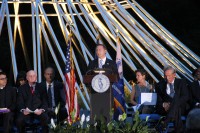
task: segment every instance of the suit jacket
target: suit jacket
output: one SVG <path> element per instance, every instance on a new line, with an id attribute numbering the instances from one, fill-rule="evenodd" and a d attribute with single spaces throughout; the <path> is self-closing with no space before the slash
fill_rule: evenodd
<path id="1" fill-rule="evenodd" d="M 107 58 L 106 57 L 106 61 L 105 64 L 101 67 L 103 68 L 108 69 L 112 72 L 111 73 L 117 74 L 118 72 L 117 67 L 117 63 L 116 65 L 115 61 L 111 60 Z M 99 68 L 98 59 L 95 59 L 89 63 L 87 71 L 88 69 L 88 71 Z"/>
<path id="2" fill-rule="evenodd" d="M 34 111 L 36 109 L 42 109 L 46 110 L 47 108 L 47 102 L 44 96 L 43 96 L 45 93 L 41 87 L 38 83 L 36 83 L 35 88 L 34 94 L 31 93 L 30 87 L 28 83 L 25 84 L 21 86 L 20 87 L 18 91 L 17 103 L 18 109 L 20 112 L 22 109 L 26 109 L 27 106 L 30 110 Z"/>
<path id="3" fill-rule="evenodd" d="M 64 89 L 64 87 L 62 83 L 57 81 L 54 81 L 53 85 L 55 86 L 53 86 L 54 92 L 55 104 L 57 107 L 60 102 L 60 107 L 64 107 L 66 104 L 66 99 Z M 46 81 L 43 82 L 41 82 L 40 85 L 42 88 L 44 92 L 44 95 L 48 102 L 48 94 L 47 90 Z M 50 105 L 50 103 L 47 104 Z M 49 105 L 48 108 L 50 108 Z"/>
<path id="4" fill-rule="evenodd" d="M 195 105 L 197 102 L 200 103 L 200 88 L 199 81 L 194 81 L 191 85 L 191 94 L 192 106 L 195 107 Z"/>
<path id="5" fill-rule="evenodd" d="M 175 94 L 173 98 L 172 98 L 167 94 L 166 90 L 167 86 L 167 82 L 164 80 L 160 81 L 156 86 L 156 91 L 158 95 L 157 104 L 158 109 L 158 113 L 163 114 L 167 113 L 168 116 L 172 118 L 175 118 L 178 112 L 179 113 L 181 113 L 181 109 L 183 105 L 184 106 L 189 99 L 189 95 L 187 86 L 186 81 L 182 79 L 178 79 L 176 78 L 174 82 L 174 86 Z M 163 103 L 166 102 L 170 102 L 170 108 L 169 112 L 165 112 L 163 107 Z M 178 114 L 180 115 L 182 114 Z"/>
<path id="6" fill-rule="evenodd" d="M 5 86 L 4 88 L 6 97 L 5 98 L 5 107 L 11 110 L 11 111 L 15 111 L 16 107 L 16 97 L 17 93 L 16 95 L 17 91 L 16 93 L 16 88 L 11 87 L 9 86 Z"/>

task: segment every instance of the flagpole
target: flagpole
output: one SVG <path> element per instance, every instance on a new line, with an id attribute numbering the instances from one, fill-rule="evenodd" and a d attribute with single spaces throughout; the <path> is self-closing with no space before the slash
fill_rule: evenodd
<path id="1" fill-rule="evenodd" d="M 69 81 L 70 87 L 69 86 L 70 92 L 70 104 L 71 102 L 70 107 L 70 114 L 73 110 L 74 106 L 74 93 L 73 80 L 74 80 L 73 77 L 74 77 L 73 74 L 74 74 L 72 70 L 71 72 L 72 69 L 74 69 L 72 55 L 72 45 L 70 44 L 72 44 L 71 40 L 72 36 L 72 23 L 70 23 L 70 32 L 68 37 L 69 41 L 68 39 L 70 47 L 70 68 L 71 66 L 70 72 L 70 83 Z"/>

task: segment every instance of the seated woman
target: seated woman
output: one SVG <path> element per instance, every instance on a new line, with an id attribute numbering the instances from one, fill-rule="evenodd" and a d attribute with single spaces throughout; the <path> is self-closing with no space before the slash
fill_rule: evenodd
<path id="1" fill-rule="evenodd" d="M 132 88 L 131 97 L 130 101 L 132 106 L 136 106 L 141 104 L 141 93 L 148 93 L 153 92 L 154 88 L 153 90 L 152 84 L 151 86 L 146 80 L 147 75 L 146 71 L 142 69 L 138 69 L 137 71 L 136 69 L 136 74 L 137 84 L 133 85 Z M 154 109 L 154 106 L 150 105 L 141 105 L 138 110 L 139 110 L 140 113 L 145 114 L 149 114 L 153 113 Z"/>

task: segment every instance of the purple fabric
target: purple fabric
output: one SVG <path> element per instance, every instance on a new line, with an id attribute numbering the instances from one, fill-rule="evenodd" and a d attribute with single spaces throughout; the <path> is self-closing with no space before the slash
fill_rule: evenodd
<path id="1" fill-rule="evenodd" d="M 0 113 L 6 113 L 11 112 L 7 109 L 0 109 Z"/>

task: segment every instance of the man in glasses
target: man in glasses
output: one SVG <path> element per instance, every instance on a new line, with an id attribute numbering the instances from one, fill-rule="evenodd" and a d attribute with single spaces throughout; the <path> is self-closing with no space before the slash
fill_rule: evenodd
<path id="1" fill-rule="evenodd" d="M 4 72 L 0 72 L 0 118 L 1 118 L 3 123 L 3 127 L 4 133 L 8 133 L 12 131 L 11 130 L 13 119 L 15 109 L 16 101 L 16 89 L 15 89 L 12 87 L 7 86 L 7 77 L 5 73 Z"/>

